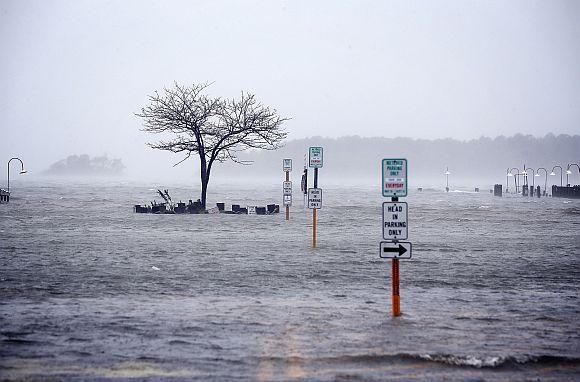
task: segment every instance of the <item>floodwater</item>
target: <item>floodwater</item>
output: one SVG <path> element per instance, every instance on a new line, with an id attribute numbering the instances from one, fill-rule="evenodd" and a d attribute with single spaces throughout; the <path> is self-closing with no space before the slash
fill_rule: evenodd
<path id="1" fill-rule="evenodd" d="M 133 213 L 131 205 L 160 199 L 150 187 L 130 184 L 73 184 L 29 182 L 13 186 L 13 201 L 0 206 L 0 380 L 23 381 L 47 380 L 96 381 L 108 380 L 253 381 L 518 380 L 568 381 L 580 379 L 580 201 L 551 198 L 494 197 L 488 193 L 449 192 L 429 188 L 401 200 L 409 203 L 409 239 L 413 244 L 413 259 L 401 262 L 401 317 L 391 317 L 391 263 L 378 257 L 383 203 L 379 187 L 324 187 L 323 207 L 318 214 L 318 248 L 311 249 L 311 211 L 304 209 L 296 188 L 290 222 L 281 215 L 154 215 Z M 282 183 L 263 188 L 210 186 L 210 203 L 221 202 L 245 205 L 280 203 Z M 192 189 L 167 186 L 175 199 L 196 199 Z"/>

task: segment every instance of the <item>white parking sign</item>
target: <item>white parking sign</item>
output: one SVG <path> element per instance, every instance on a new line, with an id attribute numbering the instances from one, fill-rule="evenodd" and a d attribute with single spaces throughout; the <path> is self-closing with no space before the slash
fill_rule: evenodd
<path id="1" fill-rule="evenodd" d="M 321 209 L 322 207 L 322 189 L 318 188 L 309 188 L 308 191 L 308 205 L 309 209 Z"/>
<path id="2" fill-rule="evenodd" d="M 309 167 L 316 168 L 322 168 L 323 166 L 323 148 L 321 147 L 310 147 L 309 150 Z"/>
<path id="3" fill-rule="evenodd" d="M 284 172 L 288 172 L 292 171 L 292 159 L 283 159 L 283 170 Z"/>
<path id="4" fill-rule="evenodd" d="M 382 159 L 382 193 L 384 197 L 403 197 L 407 196 L 407 160 L 403 158 L 399 158 L 395 159 Z"/>
<path id="5" fill-rule="evenodd" d="M 386 240 L 403 240 L 408 238 L 408 206 L 406 202 L 383 202 L 383 238 Z"/>

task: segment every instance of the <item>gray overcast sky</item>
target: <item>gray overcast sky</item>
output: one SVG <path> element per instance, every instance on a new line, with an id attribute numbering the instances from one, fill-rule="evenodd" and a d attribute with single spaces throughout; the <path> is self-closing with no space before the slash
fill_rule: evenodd
<path id="1" fill-rule="evenodd" d="M 3 157 L 14 155 L 26 156 L 40 167 L 74 153 L 105 154 L 129 161 L 126 156 L 162 158 L 143 145 L 149 138 L 139 130 L 141 122 L 134 114 L 147 102 L 146 95 L 175 81 L 182 83 L 214 81 L 210 94 L 231 97 L 246 89 L 257 94 L 262 101 L 292 119 L 287 125 L 291 138 L 349 135 L 428 138 L 452 137 L 462 139 L 512 134 L 580 133 L 580 1 L 179 1 L 0 1 L 0 151 Z"/>

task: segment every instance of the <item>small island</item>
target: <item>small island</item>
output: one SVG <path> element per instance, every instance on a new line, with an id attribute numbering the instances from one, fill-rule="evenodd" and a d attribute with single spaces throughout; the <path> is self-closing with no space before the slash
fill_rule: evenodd
<path id="1" fill-rule="evenodd" d="M 71 155 L 52 164 L 48 169 L 44 171 L 45 175 L 70 177 L 93 176 L 115 176 L 122 175 L 125 169 L 125 167 L 120 159 L 111 159 L 106 156 L 91 157 L 85 153 L 81 155 Z"/>

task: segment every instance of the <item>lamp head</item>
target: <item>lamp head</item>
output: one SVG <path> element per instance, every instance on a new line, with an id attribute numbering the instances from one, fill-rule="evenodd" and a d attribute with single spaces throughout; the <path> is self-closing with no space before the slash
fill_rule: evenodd
<path id="1" fill-rule="evenodd" d="M 540 176 L 539 173 L 537 173 L 533 176 L 538 177 Z"/>
<path id="2" fill-rule="evenodd" d="M 451 174 L 448 170 L 447 172 L 446 170 L 445 175 L 450 175 Z"/>
<path id="3" fill-rule="evenodd" d="M 569 170 L 566 170 L 566 174 L 570 175 L 571 174 L 573 173 Z"/>
<path id="4" fill-rule="evenodd" d="M 552 171 L 549 175 L 551 176 L 555 176 L 556 174 Z"/>
<path id="5" fill-rule="evenodd" d="M 27 173 L 27 170 L 22 169 L 24 170 L 20 171 L 20 174 L 24 174 Z"/>
<path id="6" fill-rule="evenodd" d="M 512 173 L 508 173 L 507 176 L 509 177 L 513 177 L 513 174 Z"/>

